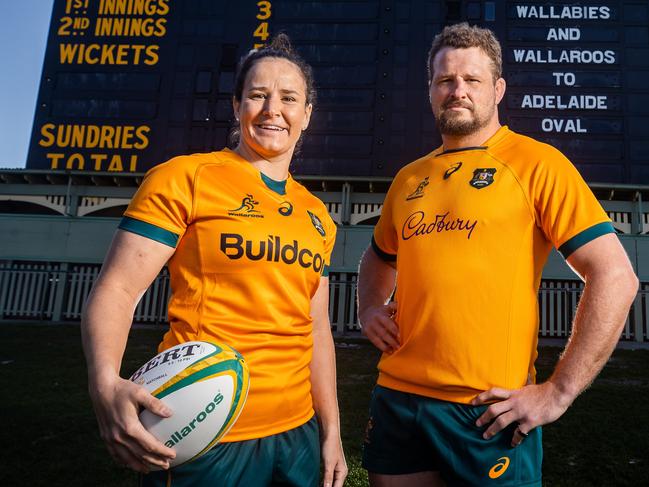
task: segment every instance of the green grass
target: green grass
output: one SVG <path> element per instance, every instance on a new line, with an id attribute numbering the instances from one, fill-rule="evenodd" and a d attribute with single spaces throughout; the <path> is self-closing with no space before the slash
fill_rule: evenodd
<path id="1" fill-rule="evenodd" d="M 0 457 L 0 487 L 21 486 L 137 486 L 136 475 L 114 464 L 99 438 L 92 408 L 87 395 L 85 365 L 81 349 L 79 329 L 74 326 L 0 325 L 0 387 L 3 392 L 0 408 L 2 453 Z M 649 477 L 649 350 L 619 350 L 592 387 L 583 394 L 559 421 L 544 428 L 544 486 L 630 486 L 647 485 Z M 361 340 L 337 340 L 338 381 L 343 441 L 351 471 L 346 485 L 353 487 L 367 486 L 367 476 L 360 466 L 360 452 L 367 416 L 368 399 L 376 377 L 375 366 L 379 355 L 371 345 Z M 128 375 L 154 354 L 162 331 L 137 329 L 132 332 L 124 360 L 123 375 Z M 543 348 L 537 361 L 540 379 L 547 377 L 560 352 L 558 348 Z"/>

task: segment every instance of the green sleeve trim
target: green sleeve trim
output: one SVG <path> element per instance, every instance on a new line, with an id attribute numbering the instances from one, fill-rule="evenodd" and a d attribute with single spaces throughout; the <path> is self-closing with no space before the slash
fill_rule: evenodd
<path id="1" fill-rule="evenodd" d="M 611 222 L 604 222 L 592 226 L 581 232 L 570 239 L 560 246 L 558 250 L 563 256 L 566 259 L 576 250 L 585 244 L 605 234 L 612 233 L 616 233 L 614 228 Z"/>
<path id="2" fill-rule="evenodd" d="M 173 248 L 176 248 L 179 237 L 179 235 L 167 230 L 143 221 L 124 216 L 119 224 L 118 228 L 156 241 Z"/>
<path id="3" fill-rule="evenodd" d="M 375 240 L 374 236 L 373 235 L 371 242 L 372 247 L 376 254 L 383 260 L 389 262 L 395 262 L 396 260 L 396 255 L 388 253 L 379 248 L 379 247 Z"/>
<path id="4" fill-rule="evenodd" d="M 330 266 L 326 265 L 325 265 L 322 272 L 321 276 L 324 277 L 328 277 L 329 275 L 330 270 Z"/>

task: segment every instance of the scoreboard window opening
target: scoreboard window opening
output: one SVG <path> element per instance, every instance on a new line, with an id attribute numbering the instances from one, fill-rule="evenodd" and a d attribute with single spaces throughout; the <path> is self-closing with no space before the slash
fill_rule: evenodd
<path id="1" fill-rule="evenodd" d="M 203 94 L 211 92 L 212 78 L 212 72 L 208 71 L 199 71 L 196 76 L 195 88 L 195 92 Z"/>

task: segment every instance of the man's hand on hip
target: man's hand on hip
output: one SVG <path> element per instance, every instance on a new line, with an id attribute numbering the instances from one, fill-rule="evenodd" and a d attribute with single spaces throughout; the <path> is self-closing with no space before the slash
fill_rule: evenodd
<path id="1" fill-rule="evenodd" d="M 400 345 L 400 337 L 398 325 L 394 320 L 397 306 L 396 302 L 391 302 L 386 305 L 368 307 L 359 314 L 360 325 L 363 333 L 377 348 L 386 353 L 393 353 Z"/>
<path id="2" fill-rule="evenodd" d="M 499 401 L 490 405 L 475 423 L 478 427 L 489 425 L 483 434 L 484 439 L 489 439 L 512 423 L 518 423 L 512 439 L 512 447 L 518 446 L 534 427 L 550 423 L 556 420 L 565 412 L 573 401 L 565 395 L 550 381 L 538 385 L 532 384 L 519 389 L 513 389 L 493 388 L 480 394 L 474 398 L 471 404 L 476 406 Z"/>

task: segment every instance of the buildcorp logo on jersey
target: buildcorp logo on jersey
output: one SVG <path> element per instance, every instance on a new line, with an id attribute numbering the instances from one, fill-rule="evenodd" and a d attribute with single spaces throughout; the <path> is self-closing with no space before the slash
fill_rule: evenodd
<path id="1" fill-rule="evenodd" d="M 303 268 L 312 268 L 317 274 L 322 271 L 324 264 L 324 258 L 318 253 L 306 248 L 300 248 L 297 239 L 288 244 L 283 244 L 281 240 L 280 236 L 268 235 L 267 240 L 263 240 L 256 242 L 249 240 L 245 240 L 243 236 L 235 233 L 223 233 L 220 237 L 220 249 L 230 260 L 236 260 L 245 257 L 253 261 L 259 261 L 264 259 L 269 262 L 281 262 L 291 265 L 297 262 Z"/>

